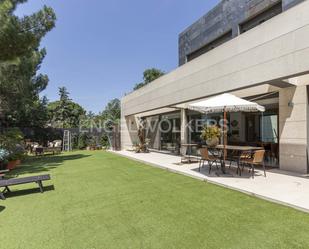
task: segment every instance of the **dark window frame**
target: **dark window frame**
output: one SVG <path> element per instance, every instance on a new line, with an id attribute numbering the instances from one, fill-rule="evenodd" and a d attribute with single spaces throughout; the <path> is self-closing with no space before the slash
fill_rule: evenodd
<path id="1" fill-rule="evenodd" d="M 252 17 L 251 17 L 238 25 L 239 27 L 239 34 L 242 34 L 260 25 L 265 22 L 282 13 L 283 11 L 282 1 L 280 1 L 270 6 L 262 11 L 256 15 Z"/>
<path id="2" fill-rule="evenodd" d="M 233 39 L 233 33 L 231 28 L 230 30 L 224 33 L 218 37 L 209 42 L 198 49 L 186 55 L 186 58 L 187 62 L 191 61 L 208 52 L 216 48 L 229 41 Z"/>

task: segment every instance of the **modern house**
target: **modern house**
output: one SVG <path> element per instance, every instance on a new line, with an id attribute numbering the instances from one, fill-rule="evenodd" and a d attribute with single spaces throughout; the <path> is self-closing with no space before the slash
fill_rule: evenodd
<path id="1" fill-rule="evenodd" d="M 252 101 L 264 106 L 266 110 L 264 114 L 258 113 L 230 113 L 228 117 L 229 123 L 228 144 L 263 144 L 266 150 L 269 163 L 284 170 L 308 174 L 308 152 L 309 132 L 308 128 L 309 42 L 309 1 L 291 0 L 223 0 L 213 9 L 189 27 L 179 35 L 179 67 L 171 72 L 140 89 L 125 96 L 121 99 L 122 110 L 121 143 L 122 149 L 131 149 L 133 143 L 137 142 L 138 120 L 142 118 L 148 126 L 164 125 L 165 120 L 169 120 L 174 126 L 167 132 L 163 132 L 155 127 L 147 131 L 146 135 L 151 149 L 168 153 L 178 153 L 181 143 L 200 143 L 200 130 L 190 128 L 199 125 L 200 120 L 220 120 L 222 113 L 206 115 L 186 109 L 188 104 L 224 93 L 230 93 L 242 98 Z"/>

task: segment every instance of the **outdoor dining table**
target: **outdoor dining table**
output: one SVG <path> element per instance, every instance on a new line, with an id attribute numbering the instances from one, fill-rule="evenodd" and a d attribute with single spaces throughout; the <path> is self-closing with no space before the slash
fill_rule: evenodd
<path id="1" fill-rule="evenodd" d="M 240 159 L 242 154 L 242 153 L 247 152 L 251 153 L 257 150 L 263 150 L 263 147 L 245 146 L 230 145 L 226 145 L 225 148 L 227 150 L 233 151 L 237 152 L 237 158 L 238 156 L 237 162 L 239 168 Z M 221 169 L 223 174 L 226 174 L 225 167 L 225 162 L 221 157 Z M 224 150 L 224 145 L 218 145 L 215 147 L 210 148 L 208 149 Z"/>

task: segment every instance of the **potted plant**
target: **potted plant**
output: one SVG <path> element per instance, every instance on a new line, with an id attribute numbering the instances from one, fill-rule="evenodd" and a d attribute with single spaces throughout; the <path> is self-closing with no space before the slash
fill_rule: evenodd
<path id="1" fill-rule="evenodd" d="M 0 134 L 0 147 L 4 149 L 9 153 L 6 158 L 7 162 L 8 160 L 7 167 L 8 169 L 12 169 L 14 168 L 22 162 L 20 161 L 24 155 L 25 151 L 22 145 L 23 138 L 23 134 L 22 133 L 19 129 L 15 128 L 11 128 L 4 131 L 4 132 Z"/>
<path id="2" fill-rule="evenodd" d="M 150 140 L 145 137 L 145 127 L 144 123 L 141 123 L 138 129 L 138 134 L 139 142 L 134 144 L 133 143 L 133 147 L 136 153 L 148 153 L 149 151 L 148 147 L 150 142 Z"/>
<path id="3" fill-rule="evenodd" d="M 10 155 L 8 161 L 7 165 L 7 169 L 11 170 L 16 168 L 18 164 L 18 160 L 14 155 Z"/>
<path id="4" fill-rule="evenodd" d="M 11 170 L 12 169 L 16 168 L 17 166 L 21 164 L 21 160 L 24 156 L 25 151 L 21 145 L 17 144 L 13 150 L 9 155 L 8 157 L 8 161 L 7 168 Z"/>
<path id="5" fill-rule="evenodd" d="M 218 145 L 219 143 L 219 139 L 221 135 L 221 130 L 218 126 L 212 125 L 214 126 L 205 126 L 202 130 L 201 139 L 205 140 L 207 145 L 211 147 L 214 147 Z"/>

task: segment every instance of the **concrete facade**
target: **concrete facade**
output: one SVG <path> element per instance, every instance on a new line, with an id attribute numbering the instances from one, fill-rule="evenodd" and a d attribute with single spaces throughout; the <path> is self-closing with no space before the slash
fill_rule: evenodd
<path id="1" fill-rule="evenodd" d="M 282 11 L 286 10 L 305 0 L 227 0 L 223 0 L 209 12 L 185 30 L 179 35 L 179 65 L 182 65 L 186 63 L 188 55 L 204 46 L 224 34 L 230 31 L 232 32 L 232 38 L 239 36 L 239 25 L 245 21 L 255 16 L 264 10 L 278 3 L 281 3 Z"/>
<path id="2" fill-rule="evenodd" d="M 298 85 L 299 86 L 282 89 L 279 92 L 279 125 L 280 147 L 280 168 L 283 170 L 291 170 L 291 165 L 293 165 L 293 171 L 301 173 L 308 173 L 308 150 L 307 152 L 308 144 L 308 97 L 307 90 L 309 83 L 309 76 L 296 78 Z"/>
<path id="3" fill-rule="evenodd" d="M 136 117 L 145 115 L 145 113 L 160 112 L 160 110 L 178 108 L 181 104 L 227 92 L 231 92 L 239 97 L 246 97 L 269 92 L 279 92 L 279 116 L 280 168 L 303 173 L 308 173 L 307 151 L 308 143 L 308 113 L 307 86 L 309 82 L 307 75 L 309 71 L 309 1 L 305 1 L 291 8 L 296 2 L 284 1 L 284 8 L 289 9 L 258 26 L 242 34 L 218 47 L 183 65 L 175 70 L 144 87 L 122 98 L 122 149 L 132 149 L 132 143 L 137 141 Z M 182 127 L 181 132 L 181 140 L 185 142 L 186 130 Z M 185 110 L 182 110 L 182 125 L 185 121 Z M 233 7 L 242 9 L 242 5 Z M 220 4 L 230 2 L 234 1 L 224 1 Z M 240 1 L 246 3 L 255 1 Z M 267 1 L 268 3 L 277 1 Z"/>
<path id="4" fill-rule="evenodd" d="M 218 94 L 224 92 L 232 91 L 261 84 L 272 82 L 276 82 L 309 72 L 309 28 L 309 2 L 305 1 L 253 29 L 220 46 L 213 50 L 161 77 L 148 85 L 126 96 L 122 99 L 125 116 L 144 112 L 185 102 Z"/>

